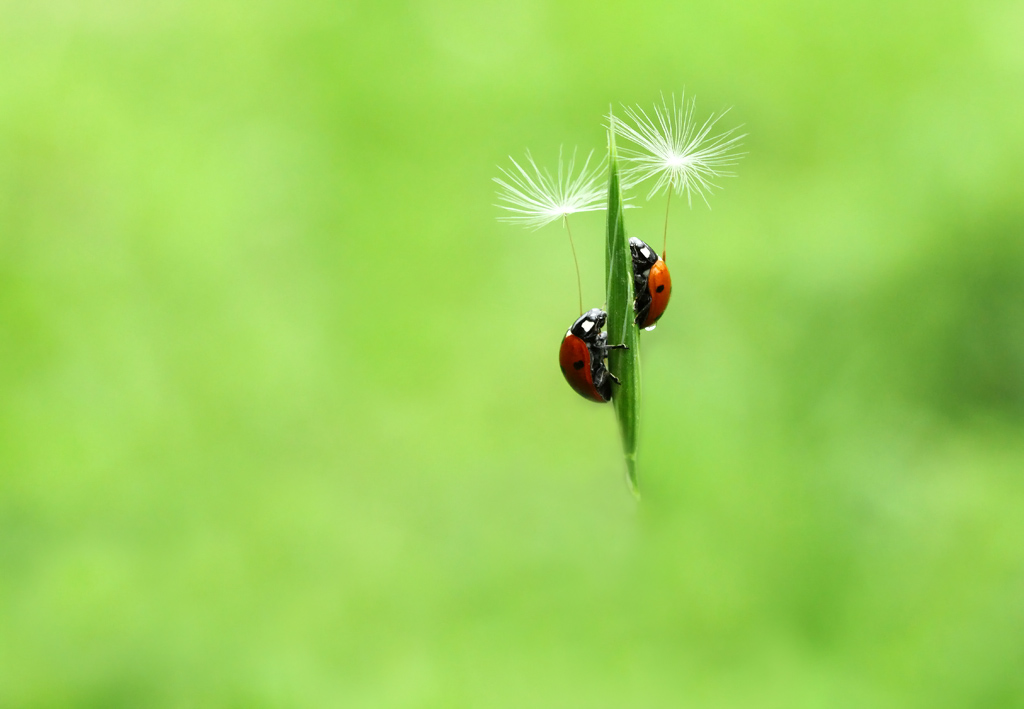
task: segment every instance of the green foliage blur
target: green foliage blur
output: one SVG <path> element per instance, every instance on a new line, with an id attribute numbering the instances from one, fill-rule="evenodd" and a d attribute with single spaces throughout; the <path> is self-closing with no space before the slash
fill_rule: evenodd
<path id="1" fill-rule="evenodd" d="M 822 3 L 805 0 L 711 3 L 195 0 L 0 0 L 0 707 L 589 707 L 869 708 L 1024 707 L 1024 9 L 1018 0 Z M 686 89 L 703 115 L 733 106 L 723 125 L 745 124 L 747 155 L 711 203 L 674 211 L 668 251 L 675 293 L 657 331 L 644 334 L 639 504 L 629 492 L 612 410 L 584 401 L 565 385 L 556 362 L 558 341 L 578 312 L 569 243 L 557 224 L 535 233 L 497 222 L 492 178 L 510 154 L 553 164 L 560 146 L 605 149 L 602 115 L 619 102 L 646 104 Z M 603 213 L 574 221 L 586 308 L 603 304 Z M 629 234 L 659 241 L 664 201 L 626 212 Z"/>

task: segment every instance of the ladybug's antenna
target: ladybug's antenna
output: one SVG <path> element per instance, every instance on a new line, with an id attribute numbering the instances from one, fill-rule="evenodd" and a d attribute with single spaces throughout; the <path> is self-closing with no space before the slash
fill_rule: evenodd
<path id="1" fill-rule="evenodd" d="M 583 312 L 582 305 L 582 293 L 580 273 L 577 257 L 568 220 L 567 215 L 563 215 L 562 221 L 567 231 L 572 252 L 576 271 L 577 279 L 580 316 Z"/>
<path id="2" fill-rule="evenodd" d="M 669 209 L 672 192 L 671 185 L 667 195 L 663 241 L 663 248 L 661 256 L 663 260 L 667 260 L 667 234 L 669 214 Z"/>

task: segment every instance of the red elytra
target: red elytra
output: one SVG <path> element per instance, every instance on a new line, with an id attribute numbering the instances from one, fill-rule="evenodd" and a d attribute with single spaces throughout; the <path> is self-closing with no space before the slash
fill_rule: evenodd
<path id="1" fill-rule="evenodd" d="M 569 329 L 561 342 L 559 354 L 559 364 L 564 377 L 571 387 L 584 398 L 600 403 L 608 402 L 612 396 L 612 382 L 619 383 L 618 379 L 603 364 L 609 349 L 627 349 L 625 344 L 607 346 L 607 334 L 600 332 L 608 317 L 604 311 L 595 308 L 580 316 Z"/>
<path id="2" fill-rule="evenodd" d="M 649 327 L 655 324 L 662 315 L 667 307 L 670 298 L 672 285 L 669 270 L 663 259 L 659 258 L 650 270 L 647 283 L 648 291 L 651 298 L 651 303 L 647 316 L 641 326 Z"/>
<path id="3" fill-rule="evenodd" d="M 559 355 L 559 362 L 561 370 L 566 380 L 575 391 L 585 398 L 598 402 L 607 401 L 594 385 L 591 367 L 591 357 L 589 349 L 584 341 L 570 332 L 567 332 L 561 344 Z"/>

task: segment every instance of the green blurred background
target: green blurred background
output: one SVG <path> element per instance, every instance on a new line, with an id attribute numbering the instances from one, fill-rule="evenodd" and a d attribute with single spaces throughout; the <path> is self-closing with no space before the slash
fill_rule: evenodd
<path id="1" fill-rule="evenodd" d="M 1018 0 L 822 3 L 803 0 L 734 3 L 450 2 L 363 3 L 263 0 L 5 0 L 0 3 L 0 707 L 1024 707 L 1024 7 Z M 575 284 L 565 236 L 556 225 L 535 233 L 496 222 L 492 176 L 510 153 L 552 164 L 560 145 L 604 148 L 601 118 L 612 102 L 643 103 L 686 88 L 702 115 L 734 106 L 725 125 L 745 124 L 747 155 L 708 208 L 675 211 L 670 249 L 675 288 L 671 309 L 645 343 L 639 505 L 628 492 L 611 408 L 586 403 L 566 386 L 555 362 L 558 340 L 576 314 Z M 588 213 L 575 221 L 587 307 L 603 303 L 603 216 Z M 658 239 L 663 201 L 626 213 L 631 234 Z"/>

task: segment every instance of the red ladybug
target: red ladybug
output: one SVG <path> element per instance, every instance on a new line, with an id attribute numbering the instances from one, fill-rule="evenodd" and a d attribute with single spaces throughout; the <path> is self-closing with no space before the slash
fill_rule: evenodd
<path id="1" fill-rule="evenodd" d="M 652 248 L 638 238 L 631 237 L 629 241 L 634 271 L 634 288 L 635 294 L 634 309 L 636 314 L 635 322 L 639 327 L 652 328 L 665 311 L 671 294 L 671 277 L 666 264 Z"/>
<path id="2" fill-rule="evenodd" d="M 607 319 L 607 314 L 602 310 L 595 308 L 580 316 L 566 333 L 562 341 L 559 354 L 560 367 L 568 383 L 577 393 L 590 400 L 601 403 L 609 401 L 612 396 L 612 382 L 621 383 L 607 368 L 604 363 L 608 350 L 617 349 L 629 349 L 625 344 L 607 345 L 607 333 L 600 332 Z"/>

